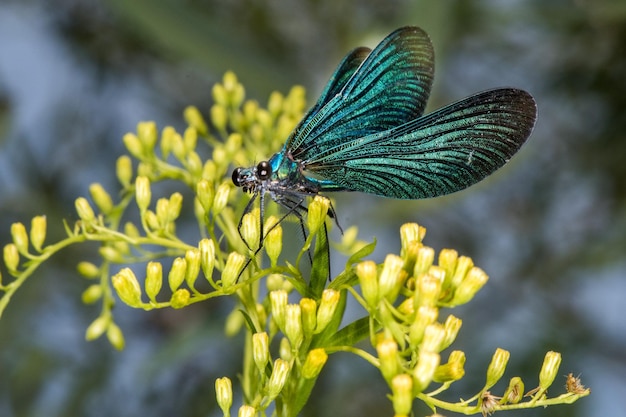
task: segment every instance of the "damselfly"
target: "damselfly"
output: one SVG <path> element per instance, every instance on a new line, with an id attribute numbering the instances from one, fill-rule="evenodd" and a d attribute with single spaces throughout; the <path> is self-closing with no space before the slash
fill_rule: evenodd
<path id="1" fill-rule="evenodd" d="M 355 49 L 346 56 L 335 71 L 318 100 L 289 136 L 281 150 L 269 159 L 249 168 L 237 167 L 232 174 L 233 183 L 253 195 L 246 208 L 249 213 L 256 198 L 260 199 L 261 227 L 259 250 L 263 239 L 263 214 L 266 195 L 299 218 L 301 225 L 306 211 L 305 198 L 329 191 L 358 191 L 397 199 L 418 199 L 439 196 L 455 192 L 478 182 L 505 164 L 520 148 L 532 131 L 536 117 L 536 104 L 531 95 L 523 90 L 508 88 L 495 89 L 476 94 L 428 114 L 423 114 L 432 85 L 434 69 L 434 51 L 428 35 L 418 27 L 403 27 L 390 34 L 372 50 L 364 47 Z"/>

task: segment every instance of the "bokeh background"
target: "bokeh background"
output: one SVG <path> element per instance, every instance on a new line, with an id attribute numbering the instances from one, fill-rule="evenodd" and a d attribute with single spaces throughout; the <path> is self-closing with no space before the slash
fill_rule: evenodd
<path id="1" fill-rule="evenodd" d="M 181 128 L 183 107 L 194 103 L 206 114 L 211 104 L 211 87 L 226 70 L 235 70 L 250 96 L 264 105 L 272 89 L 286 93 L 292 84 L 306 85 L 311 103 L 343 55 L 357 45 L 373 46 L 396 27 L 409 24 L 423 27 L 430 34 L 436 49 L 436 78 L 429 110 L 484 89 L 511 85 L 529 90 L 538 101 L 539 117 L 533 137 L 511 163 L 478 186 L 450 196 L 424 201 L 395 201 L 353 193 L 336 196 L 341 225 L 359 225 L 363 240 L 379 239 L 376 260 L 399 250 L 398 229 L 403 222 L 416 221 L 428 228 L 426 243 L 438 249 L 452 247 L 469 256 L 491 276 L 490 282 L 472 303 L 454 312 L 465 320 L 456 346 L 467 353 L 467 376 L 452 393 L 458 398 L 474 392 L 483 382 L 485 369 L 496 346 L 512 351 L 507 376 L 521 375 L 531 388 L 546 350 L 563 352 L 562 374 L 580 375 L 593 394 L 573 405 L 510 413 L 516 416 L 622 416 L 626 381 L 626 15 L 626 2 L 620 0 L 450 1 L 368 0 L 361 1 L 303 0 L 297 2 L 237 0 L 2 0 L 0 7 L 0 244 L 8 242 L 10 223 L 47 213 L 51 242 L 62 235 L 61 219 L 75 219 L 73 202 L 94 180 L 115 191 L 114 162 L 123 151 L 121 137 L 143 119 Z M 31 278 L 13 299 L 0 322 L 0 416 L 218 416 L 213 386 L 216 377 L 230 376 L 235 382 L 242 339 L 223 337 L 223 321 L 232 306 L 227 302 L 210 302 L 180 311 L 142 312 L 118 306 L 115 313 L 128 341 L 125 351 L 115 352 L 105 340 L 86 343 L 83 330 L 98 314 L 98 307 L 82 305 L 79 294 L 89 285 L 75 271 L 76 260 L 93 258 L 95 247 L 69 248 Z M 334 354 L 303 416 L 380 416 L 392 413 L 381 376 L 364 362 L 345 354 Z M 416 416 L 430 413 L 420 405 L 416 405 Z M 550 391 L 561 392 L 560 381 Z"/>

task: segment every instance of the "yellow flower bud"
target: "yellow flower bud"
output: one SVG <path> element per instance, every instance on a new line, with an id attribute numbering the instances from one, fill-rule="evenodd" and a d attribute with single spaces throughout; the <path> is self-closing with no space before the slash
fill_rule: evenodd
<path id="1" fill-rule="evenodd" d="M 414 380 L 414 393 L 418 393 L 425 390 L 431 382 L 440 362 L 440 354 L 432 352 L 420 351 L 418 357 L 418 361 L 412 373 Z"/>
<path id="2" fill-rule="evenodd" d="M 153 152 L 156 143 L 158 138 L 158 133 L 156 123 L 152 121 L 142 122 L 138 123 L 137 130 L 137 136 L 146 154 Z"/>
<path id="3" fill-rule="evenodd" d="M 546 353 L 539 377 L 539 384 L 540 388 L 544 391 L 548 389 L 552 384 L 558 373 L 559 368 L 561 363 L 561 353 L 550 351 Z"/>
<path id="4" fill-rule="evenodd" d="M 118 350 L 124 350 L 125 342 L 123 334 L 120 328 L 115 323 L 111 322 L 107 329 L 107 338 L 112 346 Z"/>
<path id="5" fill-rule="evenodd" d="M 176 192 L 171 195 L 169 199 L 168 210 L 168 221 L 172 221 L 176 220 L 179 216 L 181 211 L 183 199 L 182 194 Z"/>
<path id="6" fill-rule="evenodd" d="M 207 125 L 202 115 L 196 106 L 187 106 L 184 111 L 184 118 L 189 125 L 196 131 L 202 135 L 206 135 L 208 131 Z"/>
<path id="7" fill-rule="evenodd" d="M 186 269 L 185 280 L 189 288 L 194 288 L 194 284 L 200 272 L 201 264 L 201 255 L 199 250 L 194 248 L 186 251 L 185 256 L 187 267 Z"/>
<path id="8" fill-rule="evenodd" d="M 215 195 L 213 206 L 213 211 L 215 215 L 218 215 L 226 206 L 228 202 L 229 192 L 230 194 L 231 187 L 228 183 L 224 182 L 219 186 Z"/>
<path id="9" fill-rule="evenodd" d="M 315 334 L 320 333 L 326 328 L 333 318 L 341 295 L 339 291 L 332 289 L 325 289 L 322 293 L 320 304 L 317 313 Z"/>
<path id="10" fill-rule="evenodd" d="M 92 304 L 97 301 L 101 298 L 103 293 L 102 286 L 98 284 L 93 284 L 88 287 L 82 294 L 81 299 L 84 304 Z"/>
<path id="11" fill-rule="evenodd" d="M 140 236 L 139 230 L 137 228 L 133 222 L 129 221 L 124 224 L 124 233 L 128 236 L 132 238 L 135 238 Z"/>
<path id="12" fill-rule="evenodd" d="M 229 135 L 225 144 L 225 150 L 227 154 L 232 158 L 238 150 L 242 147 L 243 139 L 242 135 L 239 133 L 233 133 Z"/>
<path id="13" fill-rule="evenodd" d="M 198 153 L 194 151 L 189 151 L 186 160 L 186 167 L 187 169 L 193 177 L 200 177 L 202 173 L 203 167 L 203 163 Z"/>
<path id="14" fill-rule="evenodd" d="M 28 249 L 29 241 L 27 232 L 25 226 L 21 222 L 16 222 L 11 225 L 11 235 L 16 248 L 17 248 L 18 252 L 24 255 L 28 253 Z"/>
<path id="15" fill-rule="evenodd" d="M 224 132 L 226 129 L 228 118 L 227 110 L 224 106 L 219 104 L 214 104 L 210 109 L 210 118 L 213 125 L 219 132 Z"/>
<path id="16" fill-rule="evenodd" d="M 303 111 L 306 105 L 305 91 L 304 87 L 299 85 L 294 85 L 291 89 L 288 94 L 284 103 L 284 110 L 290 114 L 299 118 L 300 118 Z"/>
<path id="17" fill-rule="evenodd" d="M 301 311 L 302 330 L 305 337 L 309 338 L 312 336 L 316 326 L 316 315 L 317 305 L 314 299 L 308 298 L 302 298 L 299 303 Z"/>
<path id="18" fill-rule="evenodd" d="M 177 309 L 184 308 L 189 304 L 190 296 L 190 292 L 186 289 L 177 289 L 173 294 L 170 300 L 170 304 L 172 308 Z"/>
<path id="19" fill-rule="evenodd" d="M 101 184 L 97 183 L 92 183 L 89 188 L 90 194 L 93 200 L 98 208 L 102 213 L 106 215 L 110 213 L 113 208 L 113 202 L 110 195 L 106 191 Z"/>
<path id="20" fill-rule="evenodd" d="M 129 268 L 124 268 L 112 277 L 112 283 L 118 295 L 123 302 L 132 307 L 139 307 L 141 304 L 141 289 L 133 271 Z"/>
<path id="21" fill-rule="evenodd" d="M 267 108 L 270 113 L 272 117 L 276 117 L 282 110 L 283 98 L 282 94 L 274 90 L 270 95 L 268 101 Z"/>
<path id="22" fill-rule="evenodd" d="M 123 258 L 121 254 L 115 247 L 111 246 L 101 246 L 98 250 L 100 256 L 104 259 L 110 262 L 115 263 L 119 263 L 123 262 Z"/>
<path id="23" fill-rule="evenodd" d="M 168 275 L 168 281 L 170 288 L 172 292 L 176 291 L 184 281 L 187 267 L 186 259 L 177 256 L 174 260 Z"/>
<path id="24" fill-rule="evenodd" d="M 261 374 L 265 374 L 265 369 L 269 360 L 270 355 L 269 348 L 269 335 L 265 332 L 259 332 L 252 335 L 252 344 L 253 358 L 258 370 Z"/>
<path id="25" fill-rule="evenodd" d="M 232 91 L 230 95 L 230 105 L 234 108 L 236 108 L 240 106 L 243 102 L 245 98 L 245 90 L 242 84 L 237 84 Z"/>
<path id="26" fill-rule="evenodd" d="M 457 288 L 459 284 L 463 281 L 468 272 L 471 270 L 474 265 L 472 259 L 466 256 L 462 256 L 458 258 L 456 268 L 452 277 L 450 281 L 450 286 L 453 290 Z"/>
<path id="27" fill-rule="evenodd" d="M 279 357 L 284 360 L 288 362 L 290 362 L 293 358 L 293 352 L 289 341 L 286 337 L 282 337 L 280 341 L 279 348 Z"/>
<path id="28" fill-rule="evenodd" d="M 452 315 L 449 315 L 446 320 L 444 324 L 445 336 L 442 342 L 441 347 L 441 351 L 448 347 L 453 343 L 457 336 L 462 324 L 462 320 Z"/>
<path id="29" fill-rule="evenodd" d="M 308 207 L 307 224 L 310 234 L 315 234 L 323 224 L 325 221 L 330 204 L 330 200 L 324 197 L 317 195 L 313 200 Z"/>
<path id="30" fill-rule="evenodd" d="M 95 265 L 94 264 L 89 262 L 83 261 L 84 262 L 80 262 L 77 266 L 77 269 L 80 274 L 87 278 L 95 278 L 99 277 L 100 273 L 100 269 Z"/>
<path id="31" fill-rule="evenodd" d="M 288 301 L 288 295 L 286 291 L 282 290 L 277 290 L 275 291 L 271 291 L 269 295 L 270 299 L 271 312 L 274 319 L 280 329 L 283 330 L 285 329 L 285 323 L 286 309 Z"/>
<path id="32" fill-rule="evenodd" d="M 196 192 L 197 198 L 206 213 L 208 213 L 211 208 L 213 204 L 213 200 L 215 196 L 215 192 L 212 184 L 208 180 L 204 179 L 197 183 L 196 188 Z"/>
<path id="33" fill-rule="evenodd" d="M 416 299 L 415 304 L 419 306 L 425 306 L 436 307 L 441 291 L 442 283 L 440 279 L 428 273 L 420 275 L 416 282 L 416 290 L 414 294 Z M 431 267 L 431 269 L 435 267 Z"/>
<path id="34" fill-rule="evenodd" d="M 215 386 L 216 396 L 217 402 L 222 411 L 224 416 L 230 416 L 230 408 L 232 405 L 233 400 L 232 383 L 230 379 L 226 377 L 216 379 Z M 253 413 L 250 417 L 254 417 Z"/>
<path id="35" fill-rule="evenodd" d="M 433 264 L 435 252 L 433 248 L 427 247 L 422 247 L 418 249 L 416 262 L 415 263 L 413 276 L 418 277 L 423 274 L 427 273 Z"/>
<path id="36" fill-rule="evenodd" d="M 177 132 L 171 136 L 171 148 L 172 152 L 176 159 L 182 162 L 184 161 L 187 154 L 187 149 L 185 146 L 184 141 L 180 134 Z"/>
<path id="37" fill-rule="evenodd" d="M 426 230 L 425 228 L 420 226 L 416 223 L 406 223 L 401 226 L 400 231 L 402 252 L 404 255 L 404 251 L 406 251 L 410 244 L 415 243 L 421 243 L 424 236 L 425 236 Z"/>
<path id="38" fill-rule="evenodd" d="M 254 407 L 247 405 L 243 405 L 239 408 L 238 413 L 238 417 L 255 417 L 256 413 L 256 411 Z M 228 416 L 228 413 L 223 415 Z"/>
<path id="39" fill-rule="evenodd" d="M 140 176 L 136 178 L 135 187 L 135 193 L 137 204 L 139 208 L 142 212 L 146 210 L 150 204 L 151 198 L 151 193 L 150 182 L 148 178 L 144 176 Z"/>
<path id="40" fill-rule="evenodd" d="M 410 327 L 409 334 L 409 339 L 411 346 L 416 347 L 422 342 L 424 335 L 427 326 L 435 322 L 438 316 L 439 309 L 429 306 L 420 306 L 417 311 L 417 314 L 413 322 Z"/>
<path id="41" fill-rule="evenodd" d="M 399 256 L 389 254 L 385 259 L 379 280 L 379 292 L 381 296 L 392 302 L 394 302 L 399 292 L 407 277 L 407 274 L 403 272 L 404 261 Z"/>
<path id="42" fill-rule="evenodd" d="M 392 398 L 394 413 L 395 417 L 406 416 L 411 414 L 412 405 L 414 397 L 413 396 L 413 380 L 411 376 L 406 374 L 398 374 L 391 381 Z"/>
<path id="43" fill-rule="evenodd" d="M 479 290 L 485 285 L 488 280 L 488 275 L 478 267 L 473 267 L 466 275 L 464 279 L 455 290 L 452 302 L 455 305 L 460 305 L 470 301 Z"/>
<path id="44" fill-rule="evenodd" d="M 162 265 L 160 262 L 156 262 L 152 261 L 147 263 L 146 270 L 146 278 L 144 283 L 147 296 L 152 302 L 156 302 L 156 297 L 160 291 L 162 287 L 163 280 L 162 269 Z"/>
<path id="45" fill-rule="evenodd" d="M 225 291 L 229 292 L 231 286 L 235 284 L 241 273 L 244 265 L 246 261 L 246 257 L 236 252 L 231 252 L 228 257 L 226 264 L 222 272 L 222 286 Z"/>
<path id="46" fill-rule="evenodd" d="M 81 220 L 87 224 L 92 223 L 95 219 L 95 214 L 88 201 L 82 197 L 78 197 L 75 202 L 75 206 L 78 215 Z"/>
<path id="47" fill-rule="evenodd" d="M 238 310 L 232 310 L 228 315 L 225 322 L 224 328 L 224 332 L 227 337 L 233 337 L 237 335 L 240 331 L 244 323 L 244 315 Z"/>
<path id="48" fill-rule="evenodd" d="M 285 334 L 289 340 L 291 345 L 294 349 L 298 349 L 302 342 L 303 338 L 302 317 L 302 313 L 300 305 L 296 304 L 287 304 L 285 312 Z"/>
<path id="49" fill-rule="evenodd" d="M 267 388 L 268 390 L 267 394 L 270 400 L 274 400 L 280 393 L 286 382 L 289 374 L 290 368 L 289 363 L 282 359 L 277 359 L 274 363 L 273 369 L 269 380 Z"/>
<path id="50" fill-rule="evenodd" d="M 121 184 L 125 187 L 129 187 L 133 174 L 132 161 L 127 155 L 123 155 L 118 158 L 116 162 L 116 173 L 117 177 Z"/>
<path id="51" fill-rule="evenodd" d="M 447 283 L 450 281 L 455 271 L 458 257 L 458 251 L 451 249 L 442 249 L 440 252 L 438 261 L 439 267 L 445 271 L 444 275 L 444 279 Z"/>
<path id="52" fill-rule="evenodd" d="M 235 73 L 231 71 L 226 71 L 223 76 L 223 85 L 226 91 L 230 93 L 230 92 L 234 91 L 239 83 L 237 77 Z"/>
<path id="53" fill-rule="evenodd" d="M 483 390 L 486 390 L 495 385 L 502 377 L 506 369 L 507 364 L 510 357 L 510 352 L 504 349 L 498 348 L 495 352 L 489 365 L 487 371 L 487 375 L 486 382 L 485 386 Z"/>
<path id="54" fill-rule="evenodd" d="M 226 90 L 222 84 L 215 84 L 212 89 L 212 93 L 213 99 L 217 104 L 222 106 L 224 107 L 228 107 L 228 101 L 227 94 Z"/>
<path id="55" fill-rule="evenodd" d="M 282 251 L 283 235 L 283 230 L 280 224 L 273 226 L 278 220 L 275 216 L 269 216 L 265 230 L 269 230 L 266 235 L 264 242 L 264 247 L 267 254 L 271 262 L 271 266 L 276 266 L 277 262 L 279 256 Z"/>
<path id="56" fill-rule="evenodd" d="M 400 369 L 398 359 L 398 345 L 393 339 L 384 339 L 376 345 L 376 348 L 380 363 L 379 368 L 385 380 L 390 381 L 393 377 L 397 375 Z"/>
<path id="57" fill-rule="evenodd" d="M 328 359 L 328 355 L 323 348 L 317 348 L 309 351 L 302 367 L 302 377 L 306 379 L 311 379 L 315 378 L 319 375 L 321 371 Z"/>
<path id="58" fill-rule="evenodd" d="M 423 338 L 421 344 L 421 350 L 428 352 L 433 352 L 437 353 L 442 350 L 441 346 L 443 341 L 445 337 L 445 330 L 441 324 L 435 322 L 428 325 L 425 330 Z"/>
<path id="59" fill-rule="evenodd" d="M 126 133 L 123 137 L 123 142 L 130 154 L 139 159 L 143 159 L 143 152 L 142 145 L 140 141 L 136 135 L 132 133 Z"/>
<path id="60" fill-rule="evenodd" d="M 199 242 L 199 246 L 201 266 L 206 279 L 212 284 L 213 283 L 212 276 L 214 268 L 215 262 L 215 245 L 213 240 L 205 238 Z"/>
<path id="61" fill-rule="evenodd" d="M 45 240 L 47 229 L 47 223 L 46 216 L 36 216 L 32 218 L 31 224 L 30 237 L 32 246 L 38 251 L 41 251 L 43 244 Z"/>
<path id="62" fill-rule="evenodd" d="M 248 247 L 254 251 L 259 245 L 260 241 L 260 226 L 259 222 L 260 216 L 260 211 L 258 207 L 252 210 L 244 215 L 242 219 L 241 228 L 241 235 Z"/>
<path id="63" fill-rule="evenodd" d="M 464 366 L 466 359 L 464 352 L 460 351 L 451 352 L 447 363 L 438 366 L 433 377 L 433 381 L 441 383 L 459 380 L 464 376 Z"/>
<path id="64" fill-rule="evenodd" d="M 100 337 L 107 329 L 110 323 L 110 316 L 100 316 L 91 323 L 86 330 L 85 337 L 86 341 L 91 341 L 96 339 Z"/>
<path id="65" fill-rule="evenodd" d="M 371 261 L 364 261 L 357 264 L 355 272 L 359 280 L 362 294 L 370 309 L 374 310 L 377 308 L 380 298 L 378 286 L 377 271 L 377 266 L 375 262 Z"/>
<path id="66" fill-rule="evenodd" d="M 149 229 L 154 231 L 163 229 L 162 228 L 162 224 L 161 226 L 159 219 L 155 213 L 151 210 L 145 210 L 144 215 L 145 221 Z"/>
<path id="67" fill-rule="evenodd" d="M 161 152 L 163 159 L 167 159 L 169 156 L 173 146 L 173 138 L 177 133 L 175 129 L 171 126 L 166 126 L 162 131 L 160 144 Z"/>
<path id="68" fill-rule="evenodd" d="M 161 228 L 165 228 L 169 222 L 168 216 L 169 206 L 169 200 L 166 198 L 158 198 L 156 205 L 156 215 L 158 223 Z"/>

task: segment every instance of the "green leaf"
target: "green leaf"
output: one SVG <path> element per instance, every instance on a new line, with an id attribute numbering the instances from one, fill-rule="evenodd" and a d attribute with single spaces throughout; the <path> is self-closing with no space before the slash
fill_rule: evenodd
<path id="1" fill-rule="evenodd" d="M 323 345 L 327 347 L 336 346 L 354 346 L 355 344 L 368 337 L 370 333 L 370 316 L 366 316 L 351 323 L 332 335 Z"/>
<path id="2" fill-rule="evenodd" d="M 375 238 L 372 242 L 367 244 L 350 256 L 346 263 L 346 270 L 354 264 L 359 262 L 365 257 L 371 254 L 375 249 L 377 242 Z"/>

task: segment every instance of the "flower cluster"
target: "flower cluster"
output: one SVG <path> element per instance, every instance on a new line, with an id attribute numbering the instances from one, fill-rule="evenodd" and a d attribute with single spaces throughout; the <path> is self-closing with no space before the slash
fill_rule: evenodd
<path id="1" fill-rule="evenodd" d="M 51 256 L 68 246 L 89 241 L 99 242 L 100 263 L 78 262 L 78 271 L 88 282 L 82 297 L 83 303 L 102 303 L 101 313 L 85 331 L 89 341 L 105 335 L 116 349 L 124 348 L 123 331 L 115 324 L 112 309 L 117 299 L 139 309 L 180 308 L 222 296 L 236 297 L 238 303 L 227 324 L 227 333 L 248 331 L 240 380 L 246 401 L 237 413 L 242 416 L 262 415 L 273 405 L 279 415 L 295 416 L 302 410 L 330 354 L 340 351 L 352 352 L 378 368 L 389 387 L 396 416 L 410 415 L 414 398 L 419 398 L 435 410 L 439 408 L 469 414 L 572 402 L 590 392 L 571 373 L 567 378 L 567 392 L 556 398 L 546 396 L 559 368 L 560 354 L 549 351 L 540 372 L 538 387 L 525 394 L 522 379 L 513 376 L 501 397 L 490 392 L 504 374 L 510 353 L 498 348 L 487 370 L 485 384 L 471 399 L 455 403 L 442 401 L 436 396 L 465 375 L 465 352 L 450 349 L 461 327 L 461 318 L 441 312 L 469 302 L 489 279 L 470 259 L 446 248 L 439 253 L 422 243 L 426 230 L 416 224 L 406 224 L 400 229 L 401 254 L 390 254 L 381 265 L 366 259 L 376 244 L 358 241 L 356 227 L 347 228 L 336 248 L 349 256 L 345 269 L 328 281 L 328 237 L 330 200 L 319 196 L 310 200 L 302 226 L 306 236 L 294 260 L 283 255 L 283 231 L 276 205 L 267 206 L 263 220 L 259 208 L 250 208 L 230 181 L 230 166 L 250 166 L 258 155 L 269 155 L 278 149 L 299 120 L 305 107 L 304 89 L 295 86 L 287 95 L 272 93 L 265 107 L 245 98 L 245 90 L 232 72 L 213 88 L 214 104 L 207 124 L 199 110 L 191 106 L 183 112 L 188 126 L 182 133 L 169 126 L 159 131 L 153 122 L 138 123 L 137 130 L 122 137 L 129 154 L 118 158 L 115 171 L 121 188 L 118 202 L 97 182 L 89 188 L 90 198 L 79 197 L 74 204 L 79 221 L 65 227 L 67 238 L 46 246 L 46 216 L 33 217 L 29 232 L 22 222 L 11 225 L 12 242 L 3 247 L 4 267 L 11 279 L 3 284 L 0 274 L 0 317 L 16 290 Z M 176 228 L 186 203 L 194 211 L 200 237 L 190 242 L 179 235 Z M 233 400 L 232 381 L 220 377 L 215 384 L 217 401 L 225 416 L 230 416 Z M 352 323 L 343 323 L 347 297 L 353 296 L 363 308 L 365 317 Z M 183 190 L 161 196 L 157 184 L 168 179 L 192 190 L 194 199 L 183 198 Z M 355 347 L 363 339 L 370 339 L 372 352 Z M 139 221 L 126 221 L 130 210 L 137 212 Z M 300 268 L 310 258 L 311 268 Z M 210 159 L 199 156 L 211 152 Z"/>

